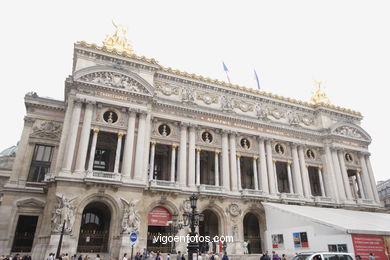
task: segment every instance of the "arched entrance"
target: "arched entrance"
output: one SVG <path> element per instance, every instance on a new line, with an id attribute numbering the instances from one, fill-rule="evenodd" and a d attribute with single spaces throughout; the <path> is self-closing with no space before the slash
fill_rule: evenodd
<path id="1" fill-rule="evenodd" d="M 218 216 L 212 211 L 207 209 L 202 212 L 204 216 L 204 221 L 200 222 L 199 227 L 199 235 L 205 237 L 205 236 L 209 236 L 211 240 L 214 236 L 219 236 L 219 225 Z M 211 244 L 209 245 L 208 243 L 204 242 L 200 244 L 200 249 L 201 253 L 211 251 L 216 252 L 216 244 L 213 244 L 213 248 L 210 248 Z"/>
<path id="2" fill-rule="evenodd" d="M 169 210 L 162 206 L 156 206 L 149 212 L 148 219 L 147 247 L 148 251 L 167 253 L 172 250 L 172 243 L 165 240 L 169 237 L 168 236 L 172 235 L 170 231 L 169 222 L 172 218 L 172 215 Z"/>
<path id="3" fill-rule="evenodd" d="M 90 253 L 97 252 L 108 252 L 109 229 L 110 225 L 111 217 L 111 212 L 109 208 L 103 203 L 99 202 L 92 202 L 86 206 L 83 212 L 81 222 L 79 238 L 77 252 L 86 252 Z"/>
<path id="4" fill-rule="evenodd" d="M 261 248 L 261 240 L 260 233 L 259 220 L 257 216 L 252 213 L 247 213 L 244 218 L 243 225 L 244 223 L 244 240 L 248 242 L 248 250 L 250 254 L 257 254 L 261 253 L 262 249 Z"/>

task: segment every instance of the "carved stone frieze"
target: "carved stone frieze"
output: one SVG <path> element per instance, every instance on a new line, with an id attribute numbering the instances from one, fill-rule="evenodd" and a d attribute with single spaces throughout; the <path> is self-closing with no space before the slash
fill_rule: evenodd
<path id="1" fill-rule="evenodd" d="M 286 117 L 286 114 L 284 110 L 274 107 L 269 107 L 271 108 L 268 108 L 270 115 L 276 119 L 278 119 L 278 120 Z"/>
<path id="2" fill-rule="evenodd" d="M 221 100 L 221 109 L 226 112 L 230 112 L 233 111 L 233 105 L 232 98 L 228 97 L 229 96 L 222 95 Z"/>
<path id="3" fill-rule="evenodd" d="M 120 74 L 113 72 L 95 72 L 83 76 L 78 80 L 86 82 L 93 84 L 101 85 L 110 87 L 121 88 L 125 89 L 132 92 L 141 93 L 145 93 L 147 94 L 148 92 L 142 85 L 133 79 L 125 75 Z"/>
<path id="4" fill-rule="evenodd" d="M 301 119 L 298 113 L 294 111 L 291 111 L 291 110 L 287 112 L 287 119 L 289 124 L 293 126 L 297 126 L 301 123 Z"/>
<path id="5" fill-rule="evenodd" d="M 182 89 L 181 98 L 182 98 L 182 102 L 187 103 L 191 103 L 191 104 L 195 103 L 194 90 L 191 88 L 187 86 Z"/>
<path id="6" fill-rule="evenodd" d="M 31 137 L 46 138 L 53 139 L 57 139 L 61 136 L 62 124 L 50 121 L 37 121 L 34 126 L 33 129 L 33 133 L 32 131 Z"/>
<path id="7" fill-rule="evenodd" d="M 197 92 L 197 98 L 198 100 L 202 100 L 205 104 L 209 105 L 214 103 L 218 103 L 218 96 L 210 94 L 206 92 Z"/>
<path id="8" fill-rule="evenodd" d="M 254 104 L 241 100 L 234 100 L 234 108 L 238 108 L 239 109 L 243 112 L 247 112 L 255 110 L 254 109 Z"/>
<path id="9" fill-rule="evenodd" d="M 179 93 L 179 88 L 178 86 L 174 86 L 166 83 L 156 83 L 155 85 L 155 89 L 159 92 L 160 92 L 165 95 L 168 96 L 174 95 L 178 95 Z"/>
<path id="10" fill-rule="evenodd" d="M 309 115 L 304 114 L 301 116 L 301 120 L 304 125 L 309 126 L 314 124 L 314 118 L 313 116 L 309 116 Z"/>
<path id="11" fill-rule="evenodd" d="M 338 127 L 334 132 L 337 134 L 349 137 L 356 138 L 363 138 L 362 134 L 355 128 L 347 126 L 340 126 L 342 127 Z"/>
<path id="12" fill-rule="evenodd" d="M 263 105 L 259 104 L 257 104 L 255 108 L 256 114 L 256 116 L 260 119 L 264 121 L 268 121 L 269 119 L 269 112 L 268 108 Z"/>

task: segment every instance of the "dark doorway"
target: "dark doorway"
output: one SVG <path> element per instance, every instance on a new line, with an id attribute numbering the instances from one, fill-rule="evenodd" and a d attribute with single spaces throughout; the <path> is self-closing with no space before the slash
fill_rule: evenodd
<path id="1" fill-rule="evenodd" d="M 252 213 L 247 213 L 244 218 L 243 225 L 244 223 L 244 240 L 249 243 L 248 244 L 248 250 L 249 254 L 257 254 L 261 253 L 261 241 L 259 223 L 257 216 Z"/>
<path id="2" fill-rule="evenodd" d="M 290 193 L 288 175 L 287 164 L 288 163 L 284 162 L 277 161 L 275 165 L 276 165 L 276 173 L 277 177 L 278 191 L 281 193 Z"/>
<path id="3" fill-rule="evenodd" d="M 254 179 L 253 172 L 254 174 L 253 163 L 253 158 L 249 157 L 243 157 L 240 157 L 240 161 L 241 181 L 241 185 L 243 189 L 254 189 Z"/>
<path id="4" fill-rule="evenodd" d="M 215 185 L 215 152 L 205 151 L 202 150 L 200 153 L 200 184 L 211 185 Z"/>
<path id="5" fill-rule="evenodd" d="M 11 252 L 31 252 L 38 220 L 38 216 L 28 216 L 20 215 L 17 224 L 15 234 Z"/>
<path id="6" fill-rule="evenodd" d="M 322 196 L 320 181 L 319 176 L 319 169 L 318 167 L 310 166 L 308 168 L 309 178 L 310 182 L 311 192 L 313 196 Z"/>
<path id="7" fill-rule="evenodd" d="M 219 224 L 218 217 L 213 211 L 209 210 L 204 210 L 203 213 L 204 217 L 204 221 L 200 222 L 199 229 L 199 235 L 202 236 L 209 236 L 211 240 L 212 240 L 214 236 L 218 236 L 219 234 Z M 209 244 L 205 242 L 204 243 L 200 243 L 200 251 L 202 252 L 206 252 L 211 251 L 216 252 L 216 243 L 213 243 L 213 248 L 211 249 Z"/>
<path id="8" fill-rule="evenodd" d="M 81 225 L 77 252 L 108 252 L 109 231 L 111 215 L 110 210 L 105 204 L 98 202 L 94 202 L 89 204 L 85 208 L 82 215 Z"/>

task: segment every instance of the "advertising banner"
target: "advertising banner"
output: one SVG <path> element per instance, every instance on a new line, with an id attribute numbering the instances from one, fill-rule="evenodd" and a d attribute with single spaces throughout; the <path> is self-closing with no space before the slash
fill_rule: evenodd
<path id="1" fill-rule="evenodd" d="M 360 255 L 363 260 L 367 260 L 370 253 L 371 253 L 375 256 L 375 260 L 388 260 L 385 253 L 385 249 L 384 240 L 382 236 L 362 235 L 354 235 L 353 233 L 352 238 L 355 255 Z"/>
<path id="2" fill-rule="evenodd" d="M 153 226 L 168 226 L 168 221 L 170 221 L 172 217 L 169 211 L 165 208 L 161 206 L 157 206 L 150 211 L 148 218 L 148 225 Z"/>

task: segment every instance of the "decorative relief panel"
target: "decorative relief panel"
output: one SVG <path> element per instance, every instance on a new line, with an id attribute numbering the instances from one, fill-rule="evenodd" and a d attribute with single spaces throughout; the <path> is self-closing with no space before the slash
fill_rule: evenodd
<path id="1" fill-rule="evenodd" d="M 187 86 L 183 88 L 182 89 L 181 98 L 182 102 L 187 103 L 194 104 L 195 102 L 194 94 L 194 90 L 191 88 Z"/>
<path id="2" fill-rule="evenodd" d="M 96 72 L 94 73 L 88 74 L 83 76 L 79 79 L 78 80 L 93 84 L 101 85 L 110 87 L 121 88 L 134 92 L 139 93 L 143 93 L 148 94 L 149 92 L 139 83 L 133 79 L 127 76 L 120 74 L 112 72 Z"/>
<path id="3" fill-rule="evenodd" d="M 242 214 L 240 213 L 242 212 L 239 206 L 235 203 L 231 203 L 226 209 L 227 216 L 228 215 L 229 215 L 233 217 L 236 217 Z"/>
<path id="4" fill-rule="evenodd" d="M 218 96 L 210 94 L 206 92 L 197 92 L 197 98 L 198 100 L 202 100 L 205 104 L 209 105 L 214 103 L 218 103 Z"/>
<path id="5" fill-rule="evenodd" d="M 238 108 L 239 109 L 243 112 L 250 112 L 254 110 L 254 104 L 241 100 L 234 100 L 234 108 Z"/>
<path id="6" fill-rule="evenodd" d="M 34 126 L 33 128 L 33 132 L 30 137 L 46 138 L 53 139 L 59 139 L 61 135 L 62 125 L 62 124 L 50 121 L 36 121 Z"/>
<path id="7" fill-rule="evenodd" d="M 226 112 L 232 112 L 233 110 L 233 103 L 232 98 L 229 97 L 224 95 L 221 98 L 221 109 Z"/>
<path id="8" fill-rule="evenodd" d="M 360 133 L 358 129 L 351 127 L 347 126 L 344 126 L 337 128 L 334 132 L 339 135 L 355 138 L 361 139 L 365 139 L 361 133 Z"/>
<path id="9" fill-rule="evenodd" d="M 257 104 L 255 109 L 256 111 L 256 116 L 260 119 L 264 121 L 266 121 L 270 120 L 269 117 L 269 113 L 270 115 L 268 108 L 263 105 L 259 104 Z"/>
<path id="10" fill-rule="evenodd" d="M 174 95 L 178 95 L 179 93 L 179 88 L 178 86 L 174 86 L 166 83 L 156 83 L 155 86 L 156 91 L 160 92 L 165 95 L 168 96 Z"/>

